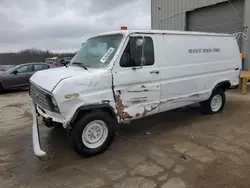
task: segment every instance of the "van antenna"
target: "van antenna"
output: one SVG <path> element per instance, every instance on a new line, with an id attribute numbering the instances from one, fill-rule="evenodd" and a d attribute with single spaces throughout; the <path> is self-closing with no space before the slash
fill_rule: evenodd
<path id="1" fill-rule="evenodd" d="M 232 7 L 237 17 L 241 23 L 243 27 L 244 28 L 245 28 L 244 24 L 238 13 L 238 12 L 234 5 L 232 4 L 231 0 L 227 0 L 228 2 Z"/>
<path id="2" fill-rule="evenodd" d="M 237 41 L 238 41 L 240 37 L 244 38 L 247 42 L 248 41 L 248 37 L 245 33 L 245 32 L 248 33 L 248 27 L 245 27 L 245 26 L 241 18 L 238 13 L 237 9 L 235 7 L 232 3 L 231 0 L 227 0 L 227 1 L 232 7 L 238 19 L 241 23 L 243 27 L 243 31 L 241 32 L 239 32 L 233 33 L 233 35 Z M 247 52 L 247 45 L 243 50 L 246 52 Z"/>

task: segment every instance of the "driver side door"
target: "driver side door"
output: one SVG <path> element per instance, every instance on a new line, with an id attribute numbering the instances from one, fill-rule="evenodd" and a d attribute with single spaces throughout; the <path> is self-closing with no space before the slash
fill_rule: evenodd
<path id="1" fill-rule="evenodd" d="M 154 40 L 153 36 L 141 35 L 138 34 L 130 36 L 124 48 L 121 56 L 113 69 L 113 87 L 115 96 L 116 106 L 121 121 L 128 121 L 157 113 L 158 113 L 159 109 L 160 99 L 160 75 L 159 66 L 155 57 L 154 48 Z M 143 49 L 137 46 L 138 38 L 139 40 L 144 39 Z M 142 66 L 141 62 L 144 62 L 144 65 Z M 142 51 L 144 50 L 144 56 Z"/>

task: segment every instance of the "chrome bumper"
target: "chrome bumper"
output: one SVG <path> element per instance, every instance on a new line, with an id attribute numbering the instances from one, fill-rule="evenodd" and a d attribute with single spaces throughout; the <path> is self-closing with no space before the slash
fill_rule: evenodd
<path id="1" fill-rule="evenodd" d="M 35 154 L 39 159 L 43 160 L 47 159 L 47 155 L 46 152 L 44 152 L 41 148 L 40 144 L 40 140 L 38 124 L 37 118 L 36 107 L 34 102 L 32 98 L 31 101 L 31 107 L 33 118 L 32 135 L 33 146 L 33 150 Z"/>

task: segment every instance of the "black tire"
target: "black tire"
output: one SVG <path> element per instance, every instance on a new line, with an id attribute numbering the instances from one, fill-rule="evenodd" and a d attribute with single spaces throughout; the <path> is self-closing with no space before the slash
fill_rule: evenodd
<path id="1" fill-rule="evenodd" d="M 63 128 L 63 125 L 60 123 L 54 123 L 54 129 L 59 129 Z"/>
<path id="2" fill-rule="evenodd" d="M 0 85 L 0 94 L 3 93 L 3 88 L 1 82 Z"/>
<path id="3" fill-rule="evenodd" d="M 101 111 L 95 111 L 93 112 L 85 114 L 81 119 L 80 118 L 73 127 L 73 129 L 71 133 L 71 138 L 73 146 L 75 150 L 80 156 L 87 157 L 95 156 L 102 153 L 108 149 L 112 143 L 113 140 L 115 136 L 116 128 L 116 122 L 108 113 Z M 95 121 L 95 120 L 102 121 L 106 124 L 107 130 L 107 137 L 103 144 L 96 148 L 90 148 L 86 146 L 83 142 L 82 137 L 83 132 L 85 128 L 90 122 Z"/>
<path id="4" fill-rule="evenodd" d="M 220 112 L 223 111 L 225 104 L 226 100 L 225 91 L 219 88 L 218 88 L 214 90 L 211 95 L 209 99 L 206 101 L 200 103 L 201 109 L 204 114 L 215 114 Z M 221 100 L 221 105 L 217 106 L 219 107 L 215 109 L 212 108 L 212 102 L 214 98 L 215 97 L 217 96 L 220 96 L 222 101 Z"/>

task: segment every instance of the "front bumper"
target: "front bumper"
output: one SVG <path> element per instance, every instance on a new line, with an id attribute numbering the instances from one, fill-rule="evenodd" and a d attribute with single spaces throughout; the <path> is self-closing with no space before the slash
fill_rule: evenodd
<path id="1" fill-rule="evenodd" d="M 43 160 L 47 159 L 47 155 L 46 152 L 45 152 L 41 149 L 40 140 L 38 124 L 37 118 L 36 107 L 34 102 L 32 98 L 31 100 L 31 107 L 33 118 L 32 135 L 33 146 L 33 150 L 35 154 L 39 159 Z"/>

